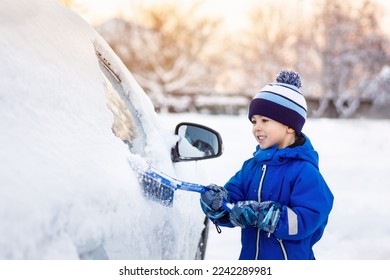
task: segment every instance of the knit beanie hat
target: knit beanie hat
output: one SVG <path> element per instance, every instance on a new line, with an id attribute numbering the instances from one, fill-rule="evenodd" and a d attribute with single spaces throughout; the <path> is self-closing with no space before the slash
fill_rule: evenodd
<path id="1" fill-rule="evenodd" d="M 303 126 L 307 116 L 307 106 L 306 101 L 300 90 L 301 85 L 300 76 L 296 72 L 285 70 L 279 73 L 276 79 L 276 83 L 271 83 L 262 88 L 258 94 L 250 101 L 248 118 L 251 121 L 253 115 L 259 115 L 264 116 L 279 122 L 295 130 L 296 134 L 300 135 Z"/>

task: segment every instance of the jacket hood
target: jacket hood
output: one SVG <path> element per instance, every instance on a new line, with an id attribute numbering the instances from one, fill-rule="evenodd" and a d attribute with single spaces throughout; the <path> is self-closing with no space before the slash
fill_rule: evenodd
<path id="1" fill-rule="evenodd" d="M 302 133 L 302 135 L 306 140 L 304 144 L 300 146 L 297 146 L 292 148 L 288 148 L 278 149 L 276 145 L 267 149 L 261 149 L 259 145 L 256 147 L 256 151 L 252 154 L 257 162 L 264 164 L 274 165 L 278 165 L 283 164 L 284 160 L 291 159 L 298 160 L 302 160 L 312 163 L 318 170 L 319 161 L 319 157 L 317 151 L 315 151 L 309 139 L 306 135 Z"/>

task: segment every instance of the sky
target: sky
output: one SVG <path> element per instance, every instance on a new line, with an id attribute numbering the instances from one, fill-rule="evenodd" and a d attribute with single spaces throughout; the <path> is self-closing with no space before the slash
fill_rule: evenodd
<path id="1" fill-rule="evenodd" d="M 251 125 L 245 115 L 237 116 L 190 114 L 155 114 L 149 100 L 128 72 L 114 59 L 111 63 L 115 70 L 123 74 L 122 81 L 132 93 L 129 99 L 138 110 L 140 120 L 145 128 L 147 136 L 144 140 L 146 156 L 131 150 L 111 133 L 112 113 L 107 109 L 105 95 L 112 90 L 103 78 L 101 69 L 97 66 L 95 50 L 91 48 L 91 39 L 100 51 L 109 56 L 110 52 L 88 27 L 78 17 L 46 3 L 27 0 L 1 2 L 0 17 L 0 73 L 2 90 L 0 94 L 0 128 L 3 132 L 0 141 L 0 259 L 77 259 L 79 255 L 98 250 L 102 245 L 109 249 L 109 256 L 114 259 L 188 259 L 193 253 L 203 215 L 199 206 L 199 194 L 187 192 L 177 192 L 173 208 L 168 208 L 148 200 L 141 195 L 135 174 L 129 164 L 153 159 L 156 167 L 175 174 L 180 179 L 202 184 L 216 183 L 222 185 L 240 168 L 244 160 L 250 157 L 256 145 L 251 132 Z M 390 175 L 390 120 L 365 120 L 308 119 L 303 130 L 320 154 L 320 169 L 335 196 L 335 204 L 323 237 L 314 249 L 318 260 L 390 260 L 390 191 L 389 187 Z M 180 121 L 198 122 L 219 131 L 224 141 L 224 154 L 218 159 L 172 165 L 168 150 L 174 142 L 173 128 Z M 237 260 L 240 247 L 238 229 L 224 229 L 220 235 L 211 227 L 206 260 Z"/>

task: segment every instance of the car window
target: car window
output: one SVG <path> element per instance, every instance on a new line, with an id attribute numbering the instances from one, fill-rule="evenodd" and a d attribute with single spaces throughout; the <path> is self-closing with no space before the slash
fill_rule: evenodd
<path id="1" fill-rule="evenodd" d="M 113 121 L 112 130 L 114 134 L 128 145 L 131 152 L 138 154 L 143 155 L 145 150 L 146 135 L 141 122 L 137 115 L 133 105 L 127 97 L 118 76 L 110 69 L 108 63 L 103 58 L 99 52 L 96 53 L 99 60 L 99 64 L 106 81 L 106 87 L 105 91 L 107 108 L 113 113 Z"/>

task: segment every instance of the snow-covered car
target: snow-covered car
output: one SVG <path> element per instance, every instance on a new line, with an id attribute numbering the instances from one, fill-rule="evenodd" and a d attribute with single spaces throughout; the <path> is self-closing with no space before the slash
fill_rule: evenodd
<path id="1" fill-rule="evenodd" d="M 202 259 L 207 240 L 206 219 L 199 206 L 199 194 L 176 190 L 173 206 L 169 207 L 148 198 L 143 191 L 135 167 L 146 163 L 173 177 L 180 176 L 174 162 L 205 159 L 219 156 L 222 152 L 222 142 L 217 132 L 204 126 L 190 123 L 181 123 L 175 130 L 164 124 L 154 110 L 152 103 L 128 70 L 100 35 L 75 13 L 53 0 L 1 0 L 0 5 L 0 130 L 0 259 Z M 190 130 L 195 130 L 201 137 L 189 135 Z"/>

